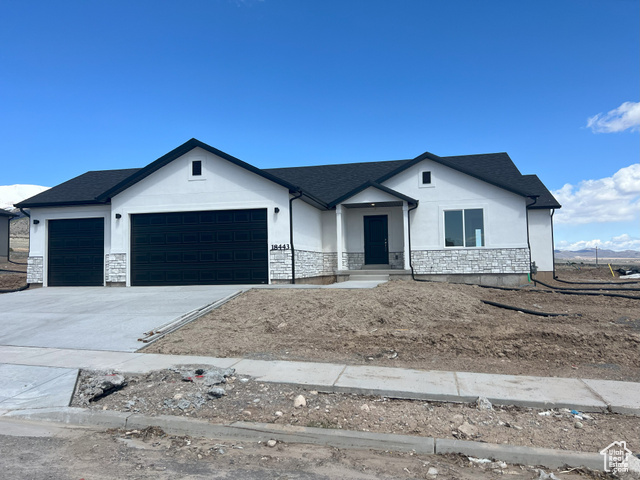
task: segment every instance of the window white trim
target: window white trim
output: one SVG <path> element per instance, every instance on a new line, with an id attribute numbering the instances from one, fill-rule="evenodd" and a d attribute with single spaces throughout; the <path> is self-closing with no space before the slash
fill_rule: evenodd
<path id="1" fill-rule="evenodd" d="M 205 158 L 194 158 L 189 161 L 188 166 L 188 181 L 202 181 L 206 180 Z M 194 162 L 201 162 L 201 171 L 200 175 L 193 175 L 193 168 Z"/>
<path id="2" fill-rule="evenodd" d="M 434 188 L 435 186 L 434 178 L 434 174 L 433 170 L 429 169 L 422 169 L 419 171 L 418 180 L 418 187 L 421 188 Z M 427 184 L 423 183 L 423 174 L 428 172 L 430 175 L 430 183 Z"/>
<path id="3" fill-rule="evenodd" d="M 442 244 L 445 249 L 481 249 L 487 247 L 486 214 L 486 206 L 467 206 L 465 207 L 454 207 L 441 209 L 442 229 L 443 234 L 442 237 Z M 482 210 L 482 224 L 481 237 L 482 245 L 466 246 L 466 230 L 465 211 L 468 210 Z M 458 211 L 462 212 L 462 237 L 463 245 L 446 245 L 446 212 L 456 212 Z"/>

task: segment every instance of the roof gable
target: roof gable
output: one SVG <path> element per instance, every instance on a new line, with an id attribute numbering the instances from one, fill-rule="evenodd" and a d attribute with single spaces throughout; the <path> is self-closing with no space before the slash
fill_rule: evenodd
<path id="1" fill-rule="evenodd" d="M 341 203 L 342 203 L 369 188 L 377 189 L 385 193 L 404 201 L 407 201 L 411 205 L 417 205 L 418 201 L 395 190 L 389 188 L 376 182 L 368 181 L 351 191 L 329 203 L 328 207 L 332 208 Z"/>
<path id="2" fill-rule="evenodd" d="M 145 178 L 166 165 L 197 147 L 201 148 L 242 168 L 287 188 L 292 192 L 298 192 L 300 188 L 265 171 L 258 168 L 204 143 L 194 138 L 193 138 L 180 146 L 139 170 L 129 177 L 105 191 L 98 196 L 98 200 L 105 201 L 121 192 Z"/>
<path id="3" fill-rule="evenodd" d="M 417 164 L 424 160 L 430 160 L 498 187 L 522 196 L 529 196 L 530 194 L 524 183 L 518 181 L 522 175 L 506 153 L 485 154 L 464 156 L 440 157 L 429 152 L 425 152 L 409 162 L 399 166 L 376 180 L 381 183 Z"/>

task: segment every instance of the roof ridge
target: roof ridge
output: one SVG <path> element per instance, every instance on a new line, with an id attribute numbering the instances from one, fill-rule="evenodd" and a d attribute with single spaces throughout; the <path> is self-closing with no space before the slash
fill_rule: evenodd
<path id="1" fill-rule="evenodd" d="M 264 168 L 261 170 L 276 170 L 293 169 L 304 168 L 323 167 L 342 166 L 365 165 L 380 164 L 384 163 L 399 162 L 405 162 L 413 160 L 411 159 L 397 159 L 395 160 L 372 161 L 358 162 L 338 163 L 332 164 L 312 165 L 300 166 L 282 167 L 278 167 Z"/>

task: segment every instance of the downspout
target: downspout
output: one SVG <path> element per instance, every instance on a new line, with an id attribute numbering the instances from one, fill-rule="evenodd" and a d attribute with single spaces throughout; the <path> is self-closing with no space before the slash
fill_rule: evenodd
<path id="1" fill-rule="evenodd" d="M 407 209 L 408 234 L 408 248 L 409 262 L 411 273 L 412 279 L 415 281 L 425 281 L 421 280 L 415 278 L 414 268 L 412 264 L 411 245 L 411 223 L 410 219 L 411 215 L 411 211 L 415 210 L 418 206 L 417 202 L 414 207 Z"/>
<path id="2" fill-rule="evenodd" d="M 21 207 L 19 207 L 19 209 L 21 212 L 22 213 L 26 216 L 30 218 L 30 214 L 27 212 Z"/>
<path id="3" fill-rule="evenodd" d="M 553 264 L 552 273 L 552 278 L 555 279 L 557 278 L 556 274 L 555 265 L 555 248 L 554 233 L 553 218 L 555 213 L 555 209 L 552 209 L 551 214 L 551 224 L 552 246 L 552 260 Z"/>
<path id="4" fill-rule="evenodd" d="M 293 201 L 299 198 L 303 195 L 302 191 L 298 191 L 296 196 L 290 198 L 289 203 L 289 211 L 290 233 L 290 244 L 292 260 L 292 264 L 291 269 L 292 279 L 291 283 L 295 285 L 295 252 L 294 241 L 293 220 L 293 216 L 292 205 Z"/>
<path id="5" fill-rule="evenodd" d="M 532 195 L 527 197 L 533 199 L 533 203 L 526 205 L 526 218 L 527 238 L 527 242 L 529 254 L 529 271 L 530 269 L 529 275 L 530 279 L 534 281 L 534 287 L 536 284 L 535 280 L 533 277 L 534 274 L 532 264 L 532 259 L 530 239 L 529 218 L 529 208 L 536 204 L 539 197 L 538 195 Z"/>

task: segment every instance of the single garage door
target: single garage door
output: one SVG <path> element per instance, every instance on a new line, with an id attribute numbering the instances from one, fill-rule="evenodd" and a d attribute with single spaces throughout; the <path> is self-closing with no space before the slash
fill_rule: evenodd
<path id="1" fill-rule="evenodd" d="M 141 214 L 132 215 L 131 252 L 131 284 L 135 286 L 180 285 L 249 284 L 268 283 L 267 214 L 266 209 L 184 212 Z"/>
<path id="2" fill-rule="evenodd" d="M 104 218 L 86 218 L 79 219 L 49 220 L 48 225 L 48 286 L 102 286 L 104 279 Z"/>

